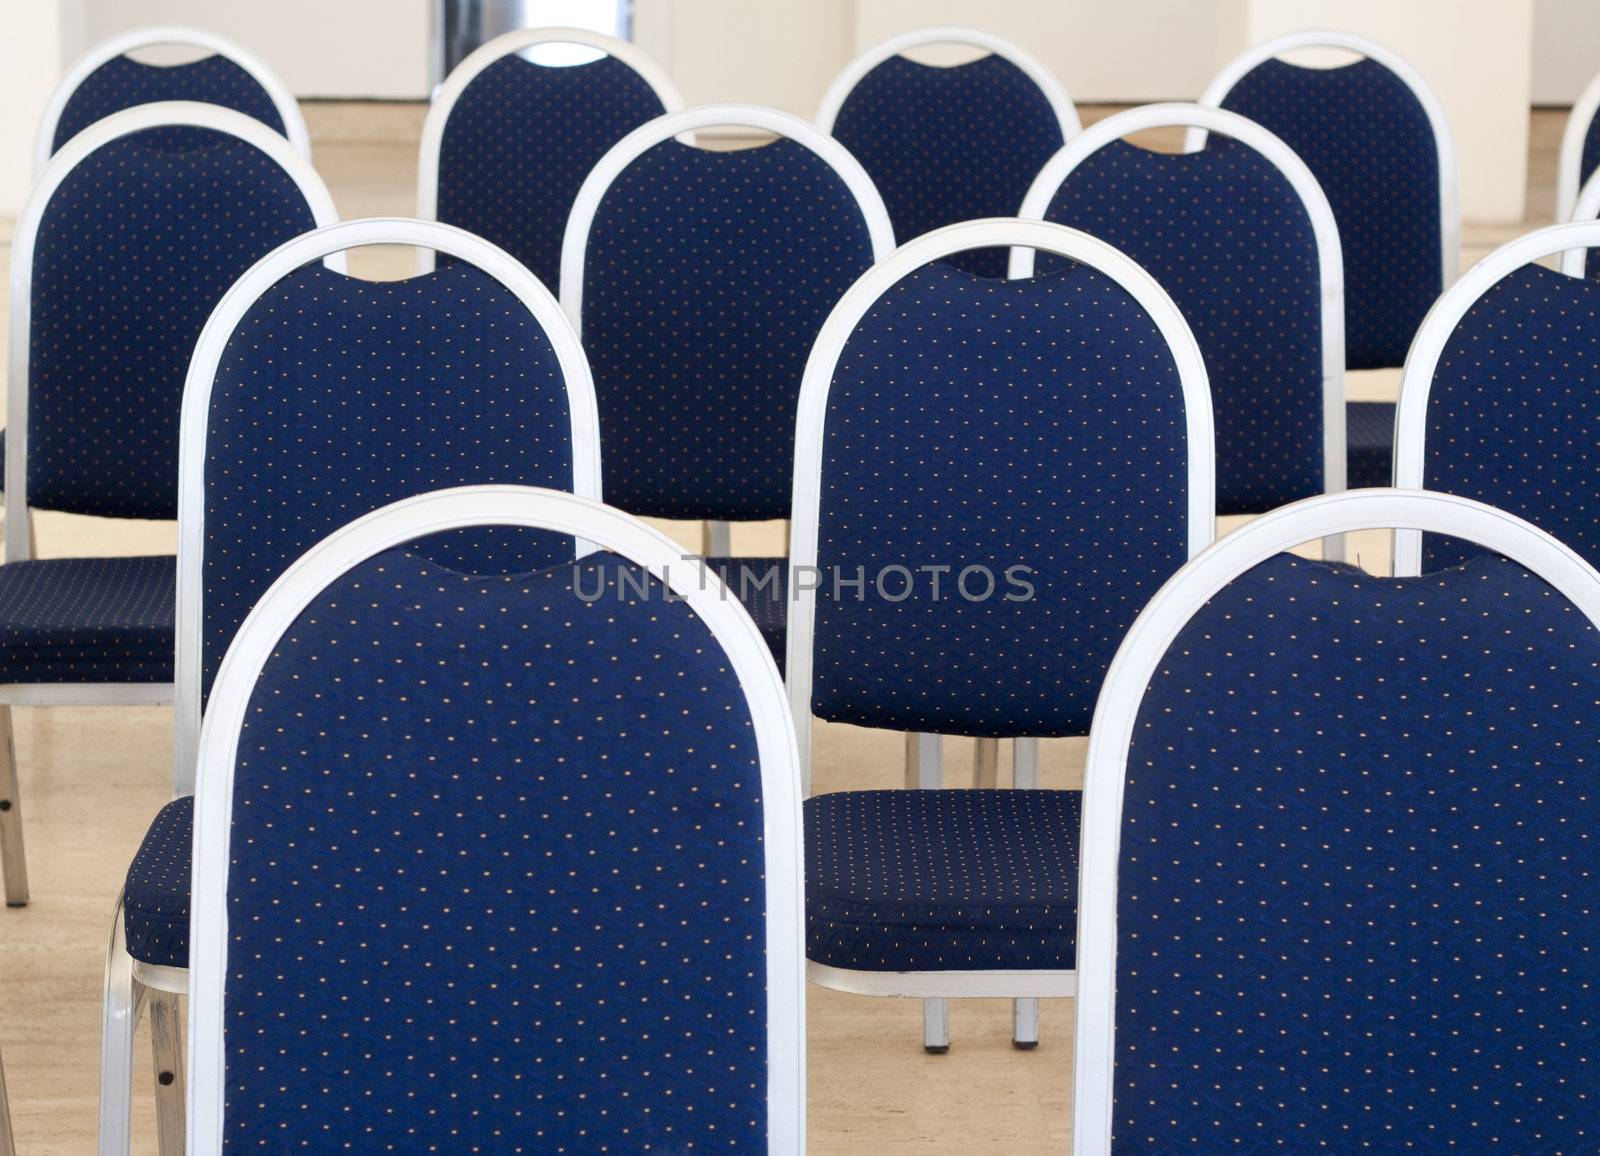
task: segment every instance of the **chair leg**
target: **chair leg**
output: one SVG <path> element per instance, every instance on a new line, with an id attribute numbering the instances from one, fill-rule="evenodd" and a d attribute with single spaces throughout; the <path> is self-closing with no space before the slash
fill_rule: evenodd
<path id="1" fill-rule="evenodd" d="M 15 1156 L 15 1144 L 10 1117 L 9 1105 L 4 1075 L 3 1060 L 0 1060 L 0 1156 Z"/>
<path id="2" fill-rule="evenodd" d="M 5 900 L 8 906 L 24 906 L 28 901 L 28 886 L 19 791 L 12 728 L 11 707 L 0 705 L 0 872 L 4 877 Z"/>
<path id="3" fill-rule="evenodd" d="M 1039 782 L 1039 740 L 1035 738 L 1016 738 L 1014 742 L 1013 765 L 1013 786 L 1017 789 L 1037 789 Z M 1039 1044 L 1039 1007 L 1037 998 L 1014 999 L 1013 1014 L 1013 1045 L 1020 1049 L 1033 1049 Z"/>
<path id="4" fill-rule="evenodd" d="M 950 1040 L 948 1000 L 944 998 L 929 998 L 923 1000 L 923 1044 L 926 1052 L 934 1054 L 943 1054 L 949 1051 Z"/>
<path id="5" fill-rule="evenodd" d="M 132 960 L 125 947 L 122 904 L 119 896 L 114 912 L 106 959 L 103 1011 L 99 1117 L 99 1156 L 128 1156 L 131 1140 L 131 1101 L 134 1034 L 145 996 L 145 987 L 133 978 Z"/>
<path id="6" fill-rule="evenodd" d="M 183 1156 L 185 1148 L 185 1084 L 183 1062 L 181 997 L 174 993 L 151 990 L 149 994 L 149 1010 L 156 1079 L 156 1097 L 158 1132 L 158 1152 L 163 1156 Z"/>
<path id="7" fill-rule="evenodd" d="M 980 738 L 975 739 L 974 753 L 973 776 L 974 787 L 980 789 L 994 789 L 998 783 L 998 766 L 999 740 L 995 738 Z"/>
<path id="8" fill-rule="evenodd" d="M 724 557 L 731 556 L 731 526 L 729 522 L 717 520 L 707 520 L 702 523 L 702 555 L 706 557 Z"/>

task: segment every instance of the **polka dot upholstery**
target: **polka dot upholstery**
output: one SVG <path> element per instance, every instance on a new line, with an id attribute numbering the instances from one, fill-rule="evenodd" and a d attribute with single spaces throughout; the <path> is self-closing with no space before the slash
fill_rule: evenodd
<path id="1" fill-rule="evenodd" d="M 1204 150 L 1188 154 L 1161 154 L 1117 139 L 1089 155 L 1066 178 L 1048 205 L 1044 218 L 1097 235 L 1133 258 L 1173 297 L 1199 341 L 1211 387 L 1216 435 L 1218 512 L 1224 514 L 1255 513 L 1323 492 L 1323 346 L 1320 261 L 1309 212 L 1291 183 L 1271 161 L 1250 146 L 1212 133 Z M 1061 259 L 1041 253 L 1038 268 L 1060 267 Z"/>
<path id="2" fill-rule="evenodd" d="M 1186 416 L 1177 367 L 1153 320 L 1112 280 L 1088 266 L 1015 282 L 988 280 L 942 263 L 922 267 L 895 285 L 869 309 L 843 350 L 831 385 L 823 446 L 818 561 L 824 577 L 816 601 L 813 710 L 821 718 L 908 731 L 1008 737 L 1084 734 L 1111 655 L 1147 598 L 1187 557 Z"/>
<path id="3" fill-rule="evenodd" d="M 1318 1151 L 1586 1152 L 1596 1147 L 1595 1070 L 1600 1034 L 1593 1008 L 1597 930 L 1595 887 L 1600 643 L 1584 615 L 1541 579 L 1497 555 L 1422 578 L 1389 579 L 1281 554 L 1238 577 L 1191 620 L 1168 651 L 1139 709 L 1127 766 L 1118 876 L 1113 1146 L 1117 1152 Z"/>
<path id="4" fill-rule="evenodd" d="M 167 66 L 146 64 L 126 55 L 112 58 L 91 72 L 73 91 L 61 111 L 52 144 L 52 154 L 83 129 L 116 112 L 147 103 L 177 100 L 193 101 L 227 107 L 259 121 L 282 135 L 287 130 L 271 97 L 258 80 L 235 61 L 219 54 L 212 54 L 187 63 Z"/>
<path id="5" fill-rule="evenodd" d="M 1578 189 L 1600 168 L 1600 116 L 1594 116 L 1586 127 L 1581 154 Z"/>
<path id="6" fill-rule="evenodd" d="M 1341 237 L 1345 274 L 1347 366 L 1359 369 L 1401 366 L 1417 328 L 1443 287 L 1437 144 L 1424 108 L 1402 78 L 1374 59 L 1366 58 L 1338 68 L 1307 68 L 1274 59 L 1263 62 L 1240 79 L 1222 101 L 1222 107 L 1257 121 L 1285 141 L 1309 167 L 1331 203 Z"/>
<path id="7" fill-rule="evenodd" d="M 227 288 L 260 257 L 315 224 L 311 209 L 291 178 L 268 155 L 240 139 L 206 128 L 144 130 L 119 138 L 96 150 L 63 179 L 40 218 L 30 292 L 28 505 L 91 515 L 169 519 L 176 516 L 178 422 L 182 389 L 189 359 L 204 322 Z"/>
<path id="8" fill-rule="evenodd" d="M 831 132 L 862 163 L 884 199 L 897 239 L 903 242 L 940 227 L 965 220 L 1015 215 L 1039 170 L 1065 142 L 1058 117 L 1045 95 L 1025 72 L 1006 57 L 990 54 L 951 68 L 923 65 L 901 54 L 888 58 L 860 79 L 840 108 Z M 1007 256 L 1003 249 L 969 250 L 950 259 L 957 266 L 988 277 L 1005 277 Z"/>
<path id="9" fill-rule="evenodd" d="M 1348 402 L 1346 408 L 1347 488 L 1383 487 L 1391 484 L 1395 413 L 1395 404 L 1388 402 Z"/>
<path id="10" fill-rule="evenodd" d="M 188 967 L 191 865 L 194 797 L 182 795 L 162 808 L 148 830 L 128 872 L 123 896 L 125 943 L 129 956 L 144 963 L 181 968 Z"/>
<path id="11" fill-rule="evenodd" d="M 1600 480 L 1600 357 L 1595 347 L 1600 335 L 1600 285 L 1530 264 L 1512 272 L 1484 293 L 1465 314 L 1443 348 L 1428 392 L 1424 474 L 1427 488 L 1484 500 L 1526 519 L 1570 545 L 1593 564 L 1600 563 L 1600 529 L 1595 498 Z M 1423 536 L 1424 569 L 1445 567 L 1479 552 L 1473 545 L 1438 535 Z"/>
<path id="12" fill-rule="evenodd" d="M 747 556 L 707 559 L 708 564 L 717 570 L 731 597 L 738 599 L 759 629 L 778 667 L 780 674 L 784 671 L 789 598 L 788 561 L 786 557 Z"/>
<path id="13" fill-rule="evenodd" d="M 202 693 L 205 697 L 239 625 L 267 588 L 295 559 L 329 532 L 392 501 L 456 484 L 512 483 L 572 488 L 571 422 L 565 382 L 549 339 L 513 292 L 474 266 L 460 263 L 401 282 L 371 282 L 333 272 L 317 261 L 281 280 L 247 312 L 224 351 L 213 383 L 205 460 L 206 513 L 203 567 Z M 131 869 L 123 893 L 129 953 L 146 962 L 183 966 L 187 959 L 187 922 L 156 938 L 139 931 L 145 911 L 166 912 L 172 895 L 189 893 L 189 860 L 163 856 Z M 431 558 L 482 573 L 521 572 L 571 556 L 571 540 L 550 533 L 484 528 L 431 538 L 422 547 Z M 146 843 L 180 822 L 164 811 Z M 163 959 L 139 955 L 151 943 L 159 944 Z"/>
<path id="14" fill-rule="evenodd" d="M 482 236 L 510 252 L 556 293 L 558 286 L 561 242 L 568 214 L 584 178 L 609 148 L 633 129 L 666 111 L 658 94 L 627 63 L 609 56 L 576 66 L 543 66 L 511 53 L 488 66 L 467 85 L 450 112 L 440 144 L 436 218 Z"/>
<path id="15" fill-rule="evenodd" d="M 167 683 L 173 679 L 175 563 L 171 556 L 72 558 L 18 561 L 0 565 L 0 683 Z"/>
<path id="16" fill-rule="evenodd" d="M 847 288 L 874 262 L 866 218 L 841 176 L 821 157 L 796 141 L 781 138 L 757 148 L 708 151 L 670 139 L 648 150 L 615 179 L 598 207 L 585 256 L 582 332 L 599 399 L 605 499 L 632 514 L 685 519 L 754 520 L 789 516 L 794 416 L 805 362 L 822 323 Z"/>
<path id="17" fill-rule="evenodd" d="M 361 565 L 329 587 L 285 634 L 248 702 L 233 785 L 225 993 L 225 1149 L 510 1152 L 692 1151 L 765 1145 L 766 1033 L 763 805 L 754 729 L 737 677 L 706 625 L 644 574 L 613 554 L 515 577 L 470 578 L 394 551 Z"/>
<path id="18" fill-rule="evenodd" d="M 1047 790 L 894 790 L 842 792 L 815 796 L 805 801 L 807 928 L 807 958 L 813 962 L 857 971 L 914 971 L 1073 969 L 1075 960 L 1080 792 Z"/>

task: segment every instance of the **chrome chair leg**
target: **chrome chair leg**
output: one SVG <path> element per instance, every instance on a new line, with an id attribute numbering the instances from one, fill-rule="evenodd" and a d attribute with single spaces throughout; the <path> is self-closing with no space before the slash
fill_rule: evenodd
<path id="1" fill-rule="evenodd" d="M 181 997 L 176 994 L 152 989 L 149 993 L 149 1011 L 156 1080 L 155 1090 L 158 1132 L 158 1152 L 163 1156 L 183 1156 L 186 1140 L 184 1059 L 183 1054 Z"/>
<path id="2" fill-rule="evenodd" d="M 923 1039 L 925 1051 L 935 1054 L 943 1054 L 949 1050 L 950 1040 L 948 1002 L 945 998 L 929 998 L 923 1000 Z"/>
<path id="3" fill-rule="evenodd" d="M 102 1031 L 98 1151 L 101 1156 L 127 1156 L 131 1142 L 131 1097 L 134 1035 L 145 994 L 144 986 L 134 978 L 132 960 L 125 947 L 122 901 L 119 895 L 114 911 L 106 958 Z"/>
<path id="4" fill-rule="evenodd" d="M 1018 738 L 1014 740 L 1013 765 L 1013 786 L 1017 789 L 1037 789 L 1039 785 L 1039 740 L 1035 738 Z M 1033 1049 L 1039 1044 L 1039 1007 L 1037 998 L 1021 998 L 1013 1001 L 1013 1045 L 1020 1049 Z"/>
<path id="5" fill-rule="evenodd" d="M 8 906 L 24 906 L 28 901 L 28 883 L 23 835 L 19 785 L 17 774 L 10 705 L 0 706 L 0 872 L 4 878 L 5 901 Z"/>
<path id="6" fill-rule="evenodd" d="M 724 557 L 731 556 L 731 524 L 727 521 L 707 520 L 702 523 L 702 555 L 706 557 Z"/>
<path id="7" fill-rule="evenodd" d="M 999 740 L 995 738 L 980 738 L 975 739 L 973 771 L 973 786 L 979 789 L 994 789 L 998 783 L 998 770 Z"/>
<path id="8" fill-rule="evenodd" d="M 9 1105 L 4 1074 L 3 1059 L 0 1059 L 0 1156 L 15 1156 L 15 1143 L 11 1123 Z"/>
<path id="9" fill-rule="evenodd" d="M 938 789 L 943 787 L 943 760 L 942 737 L 936 734 L 910 733 L 907 737 L 907 788 Z M 947 999 L 939 998 L 923 999 L 923 1033 L 925 1050 L 932 1053 L 943 1053 L 949 1049 L 949 1028 Z"/>

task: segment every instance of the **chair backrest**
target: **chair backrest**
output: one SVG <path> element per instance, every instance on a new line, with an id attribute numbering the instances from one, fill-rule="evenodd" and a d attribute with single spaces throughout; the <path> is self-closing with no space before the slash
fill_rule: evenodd
<path id="1" fill-rule="evenodd" d="M 1459 497 L 1401 490 L 1361 490 L 1285 506 L 1222 538 L 1159 591 L 1118 650 L 1097 707 L 1086 760 L 1079 916 L 1074 1152 L 1381 1149 L 1579 1151 L 1592 1147 L 1594 1118 L 1581 1094 L 1600 1055 L 1600 1024 L 1588 1013 L 1595 972 L 1594 847 L 1600 832 L 1600 738 L 1592 724 L 1600 689 L 1600 575 L 1557 540 L 1508 514 Z M 1284 553 L 1324 535 L 1391 526 L 1447 533 L 1476 541 L 1497 555 L 1427 577 L 1385 578 Z"/>
<path id="2" fill-rule="evenodd" d="M 311 153 L 309 133 L 296 99 L 274 72 L 254 56 L 229 41 L 203 30 L 180 27 L 158 27 L 133 30 L 103 41 L 81 56 L 67 71 L 48 100 L 35 137 L 33 172 L 37 178 L 53 155 L 81 130 L 113 113 L 147 103 L 183 100 L 226 107 L 249 116 L 286 137 L 297 153 L 309 161 Z M 134 52 L 173 47 L 204 50 L 207 55 L 177 64 L 147 63 L 134 58 Z"/>
<path id="3" fill-rule="evenodd" d="M 1195 334 L 1206 361 L 1216 433 L 1218 513 L 1254 513 L 1345 485 L 1343 294 L 1339 237 L 1331 209 L 1311 173 L 1283 142 L 1237 114 L 1190 104 L 1156 104 L 1102 119 L 1067 144 L 1044 168 L 1025 199 L 1020 216 L 1072 226 L 1099 237 L 1131 257 L 1171 295 Z M 1172 126 L 1206 130 L 1204 148 L 1170 155 L 1139 147 L 1124 139 L 1135 132 Z M 1012 276 L 1032 275 L 1033 253 L 1014 250 Z"/>
<path id="4" fill-rule="evenodd" d="M 569 219 L 562 252 L 561 300 L 590 357 L 599 402 L 607 502 L 636 514 L 674 518 L 731 520 L 783 518 L 789 511 L 794 409 L 807 356 L 827 314 L 855 279 L 894 247 L 888 216 L 868 176 L 839 143 L 789 114 L 749 105 L 714 105 L 672 113 L 638 129 L 607 153 L 584 183 Z M 714 126 L 777 136 L 759 147 L 722 151 L 686 144 L 686 135 Z"/>
<path id="5" fill-rule="evenodd" d="M 12 257 L 9 395 L 6 428 L 6 559 L 31 556 L 29 506 L 104 516 L 173 518 L 176 510 L 179 409 L 184 378 L 196 338 L 225 290 L 260 257 L 301 232 L 336 219 L 333 203 L 317 174 L 281 137 L 242 113 L 195 102 L 161 102 L 114 113 L 81 133 L 52 159 L 32 190 L 16 226 Z"/>
<path id="6" fill-rule="evenodd" d="M 328 537 L 290 567 L 248 616 L 225 660 L 206 716 L 196 814 L 191 966 L 189 1151 L 420 1147 L 539 1152 L 752 1147 L 797 1154 L 805 1145 L 803 909 L 797 755 L 779 677 L 757 629 L 708 570 L 660 533 L 615 510 L 569 494 L 513 487 L 468 487 L 398 502 Z M 430 533 L 484 526 L 532 528 L 587 540 L 600 552 L 529 574 L 483 579 L 444 569 L 404 549 Z"/>
<path id="7" fill-rule="evenodd" d="M 1600 444 L 1590 432 L 1600 413 L 1600 284 L 1582 275 L 1586 251 L 1600 244 L 1600 221 L 1546 227 L 1500 247 L 1474 266 L 1439 300 L 1419 332 L 1402 377 L 1396 416 L 1395 485 L 1429 489 L 1489 501 L 1555 535 L 1592 563 L 1600 560 Z M 1396 535 L 1396 573 L 1409 575 L 1457 563 L 1476 552 L 1473 544 L 1445 536 Z M 1562 253 L 1562 272 L 1535 262 Z"/>
<path id="8" fill-rule="evenodd" d="M 228 646 L 248 611 L 295 558 L 328 533 L 371 510 L 420 492 L 475 483 L 537 485 L 600 498 L 597 414 L 590 375 L 580 344 L 553 296 L 507 253 L 457 228 L 419 220 L 375 219 L 340 223 L 300 237 L 267 256 L 238 281 L 218 306 L 196 346 L 184 396 L 179 511 L 176 787 L 191 790 L 201 711 Z M 528 571 L 570 557 L 570 544 L 550 536 L 484 531 L 428 543 L 433 561 L 482 574 Z M 428 246 L 451 256 L 450 265 L 400 281 L 365 281 L 326 267 L 324 258 L 377 244 Z"/>
<path id="9" fill-rule="evenodd" d="M 417 198 L 419 217 L 455 224 L 504 248 L 534 272 L 552 292 L 557 292 L 563 228 L 583 179 L 608 150 L 635 128 L 682 105 L 674 84 L 659 66 L 630 42 L 577 28 L 534 28 L 504 33 L 473 52 L 448 76 L 432 102 L 422 131 Z M 583 63 L 545 63 L 528 55 L 554 48 L 591 48 L 602 55 Z"/>
<path id="10" fill-rule="evenodd" d="M 818 128 L 839 140 L 863 165 L 884 198 L 897 237 L 903 242 L 940 227 L 966 220 L 1014 216 L 1039 168 L 1081 127 L 1075 107 L 1060 83 L 1042 63 L 1007 40 L 968 28 L 941 27 L 916 31 L 890 39 L 853 60 L 832 83 L 815 117 Z M 938 45 L 970 46 L 986 54 L 962 64 L 943 66 L 920 63 L 906 52 Z M 995 279 L 1006 276 L 1006 254 L 977 250 L 954 257 L 957 265 Z"/>
<path id="11" fill-rule="evenodd" d="M 1459 218 L 1454 147 L 1441 103 L 1416 70 L 1388 49 L 1365 38 L 1342 32 L 1306 31 L 1268 41 L 1238 56 L 1210 84 L 1199 103 L 1235 112 L 1257 122 L 1288 144 L 1314 174 L 1337 219 L 1344 262 L 1347 367 L 1387 368 L 1401 366 L 1418 325 L 1442 289 L 1454 281 L 1459 260 Z M 1312 48 L 1338 48 L 1359 54 L 1361 59 L 1339 67 L 1304 67 L 1279 58 L 1285 54 Z"/>
<path id="12" fill-rule="evenodd" d="M 1600 114 L 1600 74 L 1588 83 L 1572 107 L 1563 134 L 1558 159 L 1556 221 L 1592 219 L 1593 211 L 1587 217 L 1574 210 L 1580 193 L 1600 168 Z"/>
<path id="13" fill-rule="evenodd" d="M 1573 222 L 1586 222 L 1600 219 L 1600 172 L 1596 172 L 1584 183 L 1569 214 L 1561 219 Z M 1590 278 L 1600 278 L 1600 255 L 1588 250 L 1582 264 L 1583 275 Z"/>
<path id="14" fill-rule="evenodd" d="M 1171 298 L 1133 261 L 1098 239 L 1059 225 L 1010 219 L 959 224 L 911 241 L 857 282 L 829 318 L 807 365 L 798 414 L 790 563 L 794 570 L 786 670 L 806 766 L 811 717 L 910 731 L 1015 737 L 1083 734 L 1110 655 L 1149 594 L 1214 534 L 1211 408 L 1201 352 Z M 1074 262 L 1066 271 L 1024 280 L 996 282 L 944 262 L 951 253 L 993 245 L 1031 247 Z"/>

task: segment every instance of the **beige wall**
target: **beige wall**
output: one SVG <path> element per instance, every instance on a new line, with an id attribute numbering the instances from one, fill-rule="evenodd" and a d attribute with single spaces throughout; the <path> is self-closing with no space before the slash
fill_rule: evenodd
<path id="1" fill-rule="evenodd" d="M 0 117 L 0 218 L 12 220 L 19 212 L 31 182 L 32 154 L 36 127 L 45 104 L 57 81 L 61 31 L 59 5 L 55 0 L 30 0 L 5 5 L 0 41 L 0 105 L 5 111 Z"/>
<path id="2" fill-rule="evenodd" d="M 1600 73 L 1600 3 L 1595 0 L 1535 0 L 1532 95 L 1534 103 L 1544 105 L 1570 105 L 1594 76 Z"/>

